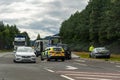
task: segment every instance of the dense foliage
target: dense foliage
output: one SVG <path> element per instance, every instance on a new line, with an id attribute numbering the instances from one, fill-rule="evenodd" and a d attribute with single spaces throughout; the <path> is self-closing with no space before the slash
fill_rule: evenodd
<path id="1" fill-rule="evenodd" d="M 0 22 L 0 50 L 5 49 L 12 49 L 13 47 L 13 43 L 15 35 L 22 34 L 20 35 L 25 35 L 27 38 L 28 46 L 29 44 L 29 39 L 30 41 L 28 34 L 26 32 L 20 33 L 19 29 L 15 26 L 17 25 L 7 25 L 9 24 L 5 25 L 4 26 L 3 22 Z"/>
<path id="2" fill-rule="evenodd" d="M 69 19 L 64 21 L 61 25 L 60 32 L 60 36 L 62 37 L 63 41 L 63 43 L 66 43 L 71 45 L 71 47 L 77 50 L 87 50 L 89 45 L 93 44 L 93 45 L 97 47 L 98 46 L 106 46 L 110 48 L 114 46 L 115 48 L 119 50 L 120 46 L 120 45 L 117 44 L 120 44 L 120 0 L 90 0 L 88 4 L 84 10 L 80 12 L 77 11 L 75 14 L 71 15 Z"/>

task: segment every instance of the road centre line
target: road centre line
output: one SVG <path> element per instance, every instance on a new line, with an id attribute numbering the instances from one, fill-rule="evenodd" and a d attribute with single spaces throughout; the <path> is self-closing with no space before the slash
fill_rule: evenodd
<path id="1" fill-rule="evenodd" d="M 45 68 L 45 70 L 46 70 L 53 73 L 54 72 L 56 72 L 50 69 Z"/>
<path id="2" fill-rule="evenodd" d="M 69 80 L 76 80 L 69 77 L 64 75 L 60 75 L 60 76 Z M 56 72 L 50 69 L 45 68 L 45 70 L 46 70 L 53 73 L 54 72 Z"/>
<path id="3" fill-rule="evenodd" d="M 66 66 L 66 69 L 72 70 L 79 69 L 76 67 L 70 66 Z"/>
<path id="4" fill-rule="evenodd" d="M 60 75 L 60 76 L 69 80 L 76 80 L 74 79 L 64 75 Z"/>

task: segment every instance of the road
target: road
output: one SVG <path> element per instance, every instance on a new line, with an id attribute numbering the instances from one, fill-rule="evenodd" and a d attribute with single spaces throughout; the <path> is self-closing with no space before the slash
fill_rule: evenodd
<path id="1" fill-rule="evenodd" d="M 37 58 L 37 62 L 35 63 L 14 63 L 13 60 L 13 53 L 9 52 L 8 53 L 0 54 L 0 80 L 120 80 L 120 63 L 114 62 L 104 61 L 94 60 L 90 60 L 78 58 L 74 56 L 73 56 L 72 60 L 66 60 L 65 62 L 59 61 L 49 61 L 51 62 L 45 61 L 40 61 L 40 58 Z"/>

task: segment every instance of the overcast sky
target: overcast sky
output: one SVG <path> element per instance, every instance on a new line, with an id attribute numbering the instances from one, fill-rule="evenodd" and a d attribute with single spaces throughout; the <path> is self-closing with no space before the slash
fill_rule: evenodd
<path id="1" fill-rule="evenodd" d="M 26 31 L 29 35 L 32 41 L 33 40 L 37 38 L 38 32 L 42 38 L 46 36 L 51 36 L 51 35 L 59 33 L 59 29 L 61 25 L 62 22 L 70 17 L 70 15 L 75 13 L 76 11 L 80 11 L 84 9 L 88 3 L 89 0 L 0 0 L 0 21 L 2 21 L 6 24 L 8 24 L 12 25 L 16 24 L 18 28 L 21 32 Z"/>

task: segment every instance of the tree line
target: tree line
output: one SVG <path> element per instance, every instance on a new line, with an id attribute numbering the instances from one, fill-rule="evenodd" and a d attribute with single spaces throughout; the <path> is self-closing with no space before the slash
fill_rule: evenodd
<path id="1" fill-rule="evenodd" d="M 23 32 L 21 33 L 19 29 L 18 29 L 16 25 L 8 25 L 10 24 L 4 25 L 4 24 L 1 20 L 0 25 L 0 50 L 7 49 L 13 49 L 13 45 L 14 37 L 19 34 L 19 35 L 23 35 L 27 37 L 26 41 L 27 39 L 27 44 L 30 45 L 30 39 L 27 33 L 28 32 Z"/>
<path id="2" fill-rule="evenodd" d="M 75 45 L 74 48 L 75 49 L 87 50 L 88 46 L 92 44 L 96 46 L 104 46 L 113 47 L 113 45 L 115 45 L 117 50 L 118 46 L 120 49 L 120 46 L 116 44 L 120 44 L 120 0 L 89 0 L 88 4 L 85 9 L 80 12 L 78 11 L 74 14 L 73 14 L 66 20 L 62 22 L 59 34 L 62 38 L 64 44 L 65 43 L 70 44 L 73 48 L 73 45 Z"/>

